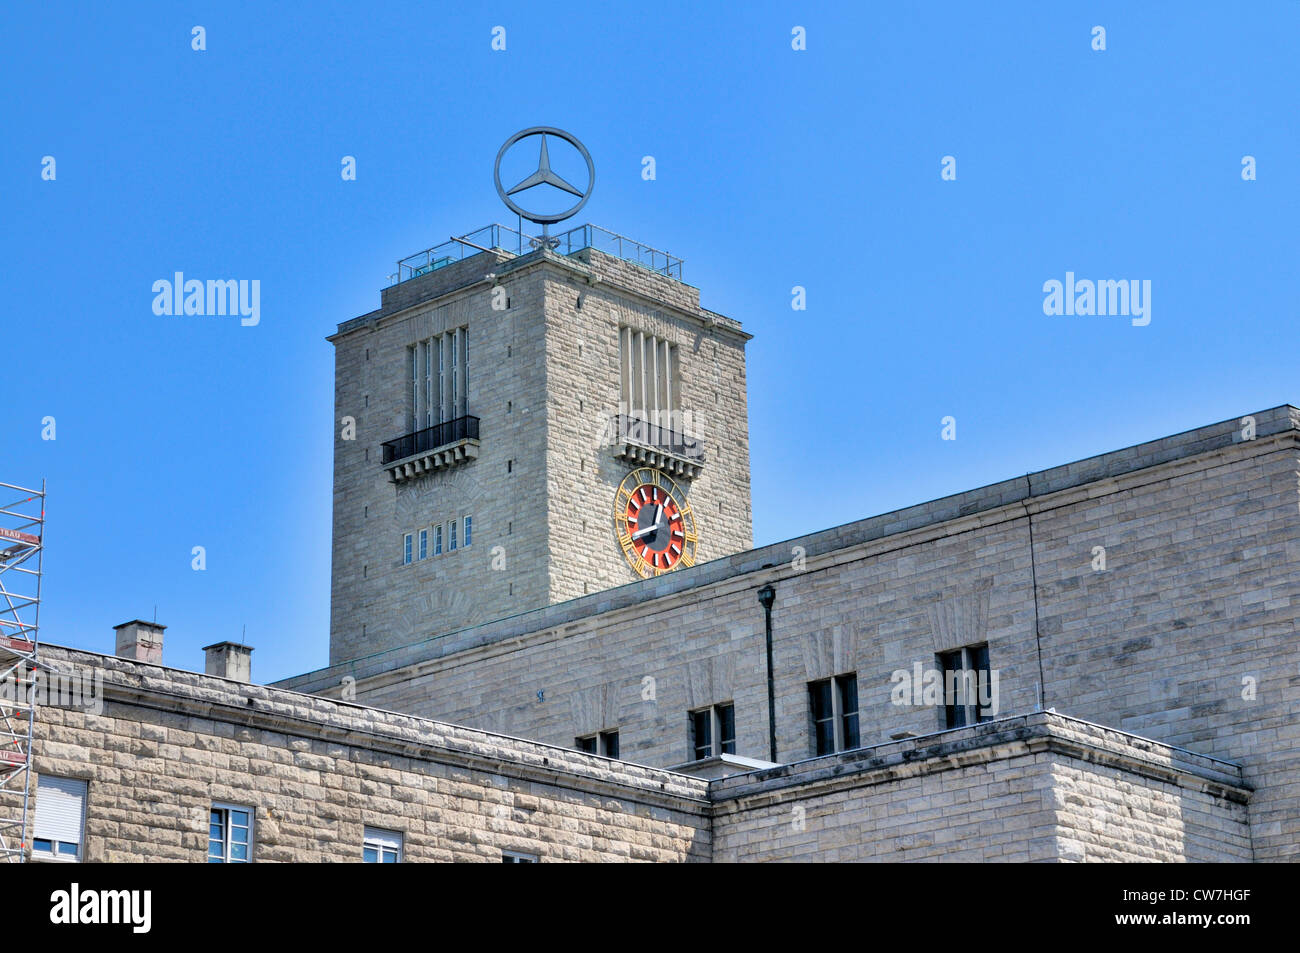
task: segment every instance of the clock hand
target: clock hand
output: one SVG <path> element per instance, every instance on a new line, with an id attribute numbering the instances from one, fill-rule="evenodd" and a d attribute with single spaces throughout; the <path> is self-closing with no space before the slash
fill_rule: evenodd
<path id="1" fill-rule="evenodd" d="M 662 524 L 662 517 L 663 509 L 662 505 L 657 505 L 657 511 L 655 515 L 655 521 L 651 526 L 638 530 L 631 535 L 631 539 L 638 539 L 643 536 L 653 532 L 660 528 Z"/>

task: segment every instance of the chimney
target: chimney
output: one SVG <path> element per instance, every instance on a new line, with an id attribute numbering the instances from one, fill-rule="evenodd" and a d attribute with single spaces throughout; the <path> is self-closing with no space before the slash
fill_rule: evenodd
<path id="1" fill-rule="evenodd" d="M 248 683 L 251 678 L 251 653 L 254 648 L 228 641 L 204 647 L 205 657 L 205 674 Z"/>
<path id="2" fill-rule="evenodd" d="M 117 657 L 155 664 L 162 664 L 163 633 L 166 626 L 140 620 L 134 620 L 114 627 L 116 636 L 115 653 Z"/>

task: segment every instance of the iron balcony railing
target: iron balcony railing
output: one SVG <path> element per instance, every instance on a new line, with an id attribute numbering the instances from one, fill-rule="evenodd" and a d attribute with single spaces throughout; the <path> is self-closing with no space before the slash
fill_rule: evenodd
<path id="1" fill-rule="evenodd" d="M 397 271 L 389 276 L 391 286 L 418 277 L 480 253 L 485 249 L 517 256 L 530 253 L 541 247 L 544 239 L 528 235 L 504 225 L 492 224 L 404 258 L 397 263 Z M 590 247 L 679 281 L 682 281 L 682 260 L 657 249 L 597 226 L 586 224 L 549 237 L 551 250 L 569 256 Z"/>
<path id="2" fill-rule="evenodd" d="M 428 452 L 463 439 L 479 439 L 479 418 L 472 416 L 465 416 L 393 439 L 382 444 L 382 461 L 384 465 L 416 454 Z"/>
<path id="3" fill-rule="evenodd" d="M 691 461 L 699 461 L 704 459 L 704 444 L 696 438 L 687 434 L 679 433 L 655 423 L 638 417 L 626 415 L 615 415 L 613 419 L 616 430 L 616 440 L 620 443 L 629 443 L 670 453 Z"/>

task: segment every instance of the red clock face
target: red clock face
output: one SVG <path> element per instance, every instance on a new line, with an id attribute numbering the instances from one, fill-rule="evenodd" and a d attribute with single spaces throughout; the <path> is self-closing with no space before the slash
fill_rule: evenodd
<path id="1" fill-rule="evenodd" d="M 629 474 L 618 490 L 614 515 L 615 531 L 620 545 L 632 569 L 643 577 L 651 577 L 681 567 L 693 565 L 697 540 L 693 513 L 685 496 L 672 480 L 658 471 L 648 468 L 641 468 Z"/>
<path id="2" fill-rule="evenodd" d="M 667 491 L 653 484 L 642 484 L 634 490 L 627 503 L 627 521 L 633 549 L 652 569 L 665 570 L 674 568 L 685 551 L 685 527 L 680 509 Z"/>

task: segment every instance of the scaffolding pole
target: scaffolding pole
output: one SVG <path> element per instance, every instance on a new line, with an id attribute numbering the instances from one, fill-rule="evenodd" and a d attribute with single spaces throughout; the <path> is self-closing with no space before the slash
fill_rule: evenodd
<path id="1" fill-rule="evenodd" d="M 0 482 L 0 862 L 21 863 L 29 859 L 26 841 L 31 793 L 32 750 L 38 701 L 37 679 L 45 501 L 44 480 L 40 491 Z"/>

